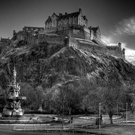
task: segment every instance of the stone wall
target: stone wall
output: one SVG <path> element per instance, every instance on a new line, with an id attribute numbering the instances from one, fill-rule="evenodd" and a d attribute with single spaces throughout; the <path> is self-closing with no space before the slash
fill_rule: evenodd
<path id="1" fill-rule="evenodd" d="M 54 44 L 64 44 L 64 40 L 63 37 L 59 36 L 55 34 L 51 34 L 49 35 L 43 35 L 41 36 L 37 39 L 37 43 L 42 42 L 47 42 L 51 44 L 51 43 Z"/>
<path id="2" fill-rule="evenodd" d="M 106 54 L 110 54 L 117 57 L 125 59 L 125 49 L 123 49 L 118 46 L 107 46 L 106 49 L 107 47 L 106 51 L 107 49 Z"/>
<path id="3" fill-rule="evenodd" d="M 72 46 L 76 48 L 82 49 L 87 51 L 96 52 L 97 52 L 109 55 L 120 58 L 125 59 L 125 50 L 120 48 L 119 46 L 101 46 L 91 42 L 92 43 L 88 42 L 83 42 L 86 40 L 82 40 L 82 42 L 73 38 L 69 38 L 69 46 Z"/>
<path id="4" fill-rule="evenodd" d="M 79 38 L 85 39 L 85 34 L 83 30 L 84 29 L 71 29 L 69 33 L 69 35 L 70 37 Z"/>
<path id="5" fill-rule="evenodd" d="M 89 41 L 90 37 L 90 33 L 83 28 L 85 27 L 81 27 L 74 26 L 70 27 L 69 28 L 67 27 L 57 31 L 56 33 L 61 36 L 64 37 L 69 36 L 67 37 L 77 38 L 88 39 Z"/>
<path id="6" fill-rule="evenodd" d="M 106 51 L 106 49 L 91 42 L 90 44 L 90 42 L 86 43 L 88 42 L 85 43 L 81 42 L 83 43 L 79 42 L 80 41 L 73 38 L 69 38 L 69 46 L 72 46 L 76 48 L 81 49 L 88 51 L 90 51 L 95 52 L 93 51 L 105 53 Z"/>

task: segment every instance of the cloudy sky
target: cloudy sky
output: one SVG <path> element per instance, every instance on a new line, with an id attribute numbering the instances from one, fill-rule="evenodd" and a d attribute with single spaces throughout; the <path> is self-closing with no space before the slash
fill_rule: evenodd
<path id="1" fill-rule="evenodd" d="M 48 16 L 53 14 L 54 11 L 56 14 L 68 12 L 69 13 L 78 11 L 79 8 L 81 8 L 84 15 L 86 15 L 86 16 L 89 21 L 89 26 L 99 26 L 101 31 L 102 36 L 102 40 L 109 44 L 110 45 L 114 45 L 121 41 L 122 45 L 122 46 L 126 48 L 126 54 L 131 60 L 134 57 L 130 56 L 135 54 L 135 4 L 134 0 L 0 0 L 0 37 L 10 37 L 11 39 L 13 30 L 19 31 L 20 30 L 25 26 L 39 26 L 44 27 L 46 19 L 48 18 Z"/>

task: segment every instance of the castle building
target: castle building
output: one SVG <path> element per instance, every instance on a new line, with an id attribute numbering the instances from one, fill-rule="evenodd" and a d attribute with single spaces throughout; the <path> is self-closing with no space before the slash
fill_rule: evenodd
<path id="1" fill-rule="evenodd" d="M 49 16 L 45 23 L 45 30 L 50 32 L 52 31 L 61 30 L 63 28 L 76 25 L 77 26 L 86 26 L 87 28 L 88 24 L 88 21 L 86 17 L 87 16 L 83 16 L 82 11 L 80 8 L 78 12 L 76 12 L 68 14 L 67 15 L 67 11 L 63 16 L 60 12 L 59 15 L 56 15 L 54 12 L 51 17 Z"/>
<path id="2" fill-rule="evenodd" d="M 54 12 L 51 17 L 50 15 L 45 22 L 45 28 L 41 27 L 32 27 L 24 26 L 24 27 L 21 31 L 17 32 L 14 29 L 13 34 L 13 39 L 17 39 L 18 41 L 23 40 L 27 41 L 27 43 L 34 43 L 42 41 L 44 41 L 46 37 L 46 35 L 58 35 L 64 38 L 67 37 L 79 38 L 89 40 L 95 40 L 95 38 L 100 39 L 101 37 L 101 35 L 99 27 L 100 26 L 96 27 L 88 27 L 88 19 L 83 14 L 81 9 L 79 9 L 79 11 L 71 13 L 67 13 L 67 11 L 65 14 L 59 13 L 59 15 L 56 15 Z"/>
<path id="3" fill-rule="evenodd" d="M 48 18 L 45 22 L 45 32 L 48 33 L 56 33 L 60 35 L 66 36 L 75 37 L 86 39 L 90 39 L 90 32 L 88 26 L 88 19 L 83 14 L 81 9 L 80 8 L 78 12 L 70 13 L 68 14 L 67 12 L 64 14 L 59 13 L 59 15 L 56 15 L 54 12 L 51 17 L 50 15 Z"/>
<path id="4" fill-rule="evenodd" d="M 66 12 L 65 14 L 59 13 L 59 15 L 58 15 L 55 13 L 53 13 L 50 17 L 49 15 L 47 19 L 45 22 L 45 27 L 26 27 L 26 26 L 20 31 L 16 33 L 16 31 L 13 32 L 13 40 L 17 40 L 20 41 L 22 40 L 26 42 L 27 43 L 37 44 L 41 42 L 47 42 L 51 44 L 61 44 L 65 43 L 69 45 L 70 46 L 76 46 L 81 48 L 85 48 L 94 51 L 94 50 L 99 51 L 103 53 L 107 53 L 107 54 L 122 58 L 125 58 L 125 50 L 121 48 L 121 44 L 119 43 L 118 45 L 114 46 L 107 46 L 107 44 L 102 41 L 101 36 L 101 32 L 99 26 L 98 27 L 88 26 L 88 20 L 84 14 L 83 16 L 83 13 L 81 9 L 80 8 L 77 12 L 69 13 Z"/>
<path id="5" fill-rule="evenodd" d="M 7 43 L 10 43 L 10 39 L 8 38 L 2 38 L 1 36 L 0 41 L 0 43 L 5 43 L 3 44 Z"/>
<path id="6" fill-rule="evenodd" d="M 101 40 L 101 34 L 99 26 L 97 27 L 93 27 L 91 26 L 89 27 L 91 40 L 94 40 L 96 38 L 100 40 Z"/>
<path id="7" fill-rule="evenodd" d="M 44 31 L 44 27 L 32 27 L 24 26 L 24 27 L 21 31 L 17 32 L 14 30 L 13 33 L 13 39 L 17 39 L 19 41 L 24 40 L 28 42 L 26 43 L 34 43 L 40 32 Z"/>
<path id="8" fill-rule="evenodd" d="M 8 38 L 2 38 L 1 36 L 0 41 L 0 54 L 2 50 L 8 46 L 11 42 L 12 41 Z"/>
<path id="9" fill-rule="evenodd" d="M 23 31 L 28 32 L 34 33 L 37 32 L 45 30 L 44 29 L 44 27 L 32 27 L 24 26 Z"/>

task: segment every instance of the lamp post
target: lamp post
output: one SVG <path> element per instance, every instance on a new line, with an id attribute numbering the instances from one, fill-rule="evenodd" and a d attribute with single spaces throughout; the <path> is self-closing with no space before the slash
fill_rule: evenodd
<path id="1" fill-rule="evenodd" d="M 126 103 L 126 125 L 127 123 L 127 115 L 128 103 Z"/>
<path id="2" fill-rule="evenodd" d="M 118 108 L 118 99 L 117 101 L 117 118 L 118 116 L 119 111 Z"/>
<path id="3" fill-rule="evenodd" d="M 64 97 L 63 92 L 63 88 L 61 88 L 62 100 L 62 133 L 61 134 L 63 135 L 63 131 L 64 125 L 63 121 L 64 117 L 63 119 L 64 115 Z"/>
<path id="4" fill-rule="evenodd" d="M 100 122 L 102 121 L 100 121 L 101 109 L 101 103 L 99 103 L 99 130 L 100 128 Z"/>

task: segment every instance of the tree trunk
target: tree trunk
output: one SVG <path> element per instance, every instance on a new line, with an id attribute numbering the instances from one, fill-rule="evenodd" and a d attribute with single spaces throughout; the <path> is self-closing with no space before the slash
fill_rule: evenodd
<path id="1" fill-rule="evenodd" d="M 113 112 L 111 111 L 109 112 L 110 124 L 113 124 L 113 118 L 112 120 L 113 114 Z"/>
<path id="2" fill-rule="evenodd" d="M 41 112 L 43 111 L 42 104 L 40 104 L 38 111 L 42 111 Z"/>
<path id="3" fill-rule="evenodd" d="M 69 115 L 71 115 L 71 108 L 67 109 L 69 110 Z"/>
<path id="4" fill-rule="evenodd" d="M 134 113 L 135 108 L 133 104 L 131 107 L 131 113 L 134 114 Z"/>
<path id="5" fill-rule="evenodd" d="M 88 113 L 87 108 L 85 108 L 85 115 L 89 114 Z"/>
<path id="6" fill-rule="evenodd" d="M 38 111 L 42 111 L 41 112 L 43 111 L 42 104 L 43 106 L 43 102 L 44 100 L 42 98 L 40 103 L 39 101 L 39 107 Z"/>

